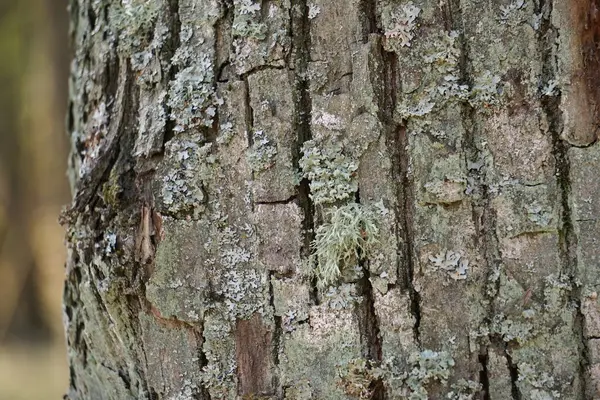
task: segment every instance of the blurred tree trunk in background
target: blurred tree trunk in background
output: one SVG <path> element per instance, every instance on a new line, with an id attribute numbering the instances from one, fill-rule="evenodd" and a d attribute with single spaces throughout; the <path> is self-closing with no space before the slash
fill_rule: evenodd
<path id="1" fill-rule="evenodd" d="M 64 203 L 69 200 L 67 179 L 64 172 L 66 168 L 67 146 L 64 125 L 66 105 L 69 54 L 68 47 L 68 17 L 66 0 L 0 0 L 0 399 L 29 400 L 56 398 L 63 392 L 67 379 L 64 336 L 61 308 L 62 286 L 64 279 L 64 231 L 57 222 L 56 217 Z M 31 376 L 36 376 L 36 384 L 31 386 Z"/>
<path id="2" fill-rule="evenodd" d="M 60 179 L 66 164 L 62 158 L 66 152 L 63 119 L 57 116 L 65 113 L 65 105 L 68 54 L 66 2 L 33 0 L 21 1 L 1 0 L 0 6 L 0 52 L 2 59 L 0 66 L 0 292 L 2 296 L 0 303 L 0 343 L 37 341 L 42 342 L 61 337 L 59 297 L 62 271 L 57 265 L 65 256 L 60 252 L 61 230 L 55 221 L 56 212 L 65 201 L 68 188 L 65 179 Z M 48 12 L 57 13 L 54 17 L 49 17 Z"/>
<path id="3" fill-rule="evenodd" d="M 598 309 L 600 213 L 598 122 L 600 62 L 600 3 L 596 0 L 570 1 L 388 0 L 148 0 L 72 0 L 72 34 L 76 49 L 71 79 L 69 125 L 71 145 L 70 170 L 74 191 L 73 207 L 62 215 L 69 231 L 65 305 L 71 381 L 69 399 L 533 399 L 579 399 L 600 397 L 600 314 Z"/>

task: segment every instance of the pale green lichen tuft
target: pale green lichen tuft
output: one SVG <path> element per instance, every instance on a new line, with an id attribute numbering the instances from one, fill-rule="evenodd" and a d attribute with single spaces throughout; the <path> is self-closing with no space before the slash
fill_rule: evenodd
<path id="1" fill-rule="evenodd" d="M 378 242 L 379 230 L 376 221 L 376 214 L 370 207 L 354 203 L 337 207 L 334 207 L 326 212 L 326 222 L 315 229 L 315 239 L 311 245 L 313 252 L 311 259 L 316 266 L 312 273 L 317 277 L 318 286 L 322 288 L 334 283 L 341 276 L 343 268 L 350 268 L 357 264 L 359 260 L 368 257 L 373 245 Z"/>
<path id="2" fill-rule="evenodd" d="M 321 142 L 314 140 L 309 140 L 303 144 L 302 151 L 303 155 L 299 163 L 304 177 L 310 180 L 311 198 L 315 204 L 332 203 L 341 200 L 349 199 L 358 189 L 358 185 L 355 176 L 359 163 L 343 154 L 343 149 L 341 145 L 337 143 Z"/>
<path id="3" fill-rule="evenodd" d="M 261 129 L 253 133 L 254 143 L 247 153 L 247 161 L 251 168 L 255 172 L 260 172 L 271 168 L 275 163 L 277 152 L 276 144 L 271 141 Z"/>

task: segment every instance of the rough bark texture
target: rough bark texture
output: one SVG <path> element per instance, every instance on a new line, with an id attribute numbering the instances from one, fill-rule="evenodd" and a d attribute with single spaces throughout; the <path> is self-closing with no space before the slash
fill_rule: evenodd
<path id="1" fill-rule="evenodd" d="M 76 54 L 72 69 L 70 123 L 73 206 L 63 216 L 69 227 L 65 313 L 71 370 L 70 399 L 552 399 L 600 398 L 599 222 L 600 204 L 598 125 L 600 110 L 600 2 L 596 0 L 232 0 L 73 0 L 71 7 Z"/>

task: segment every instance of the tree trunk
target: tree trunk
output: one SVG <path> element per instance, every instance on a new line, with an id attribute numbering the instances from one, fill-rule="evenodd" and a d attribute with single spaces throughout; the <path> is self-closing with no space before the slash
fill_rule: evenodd
<path id="1" fill-rule="evenodd" d="M 598 305 L 600 214 L 600 145 L 595 144 L 600 116 L 600 2 L 596 0 L 412 0 L 72 0 L 72 33 L 76 51 L 71 80 L 70 126 L 73 205 L 62 215 L 69 228 L 65 310 L 71 377 L 68 399 L 552 399 L 588 399 L 600 397 L 600 309 Z"/>

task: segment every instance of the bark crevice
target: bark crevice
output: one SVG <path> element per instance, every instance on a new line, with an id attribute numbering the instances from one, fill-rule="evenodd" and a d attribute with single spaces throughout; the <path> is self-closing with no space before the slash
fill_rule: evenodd
<path id="1" fill-rule="evenodd" d="M 559 93 L 555 96 L 543 96 L 541 100 L 542 108 L 548 122 L 548 130 L 551 136 L 553 154 L 555 162 L 555 173 L 560 199 L 561 210 L 559 232 L 559 254 L 561 266 L 561 273 L 569 278 L 571 288 L 569 296 L 569 302 L 576 305 L 575 310 L 576 314 L 573 329 L 575 334 L 579 339 L 580 345 L 578 349 L 579 363 L 580 394 L 582 398 L 586 398 L 586 369 L 590 363 L 588 357 L 588 343 L 584 334 L 584 317 L 582 311 L 582 291 L 581 286 L 578 282 L 577 269 L 577 246 L 578 239 L 575 232 L 571 206 L 571 166 L 568 153 L 570 146 L 562 137 L 564 125 L 564 119 L 560 101 L 563 94 Z M 559 31 L 552 23 L 553 1 L 540 0 L 539 11 L 544 15 L 538 35 L 538 43 L 543 57 L 542 74 L 543 80 L 547 82 L 556 78 L 556 69 L 559 64 L 557 56 Z"/>
<path id="2" fill-rule="evenodd" d="M 306 0 L 292 1 L 291 14 L 291 31 L 294 60 L 293 58 L 294 88 L 293 97 L 295 108 L 293 126 L 297 136 L 292 153 L 292 162 L 295 170 L 300 172 L 299 162 L 302 156 L 302 147 L 305 142 L 312 139 L 311 127 L 312 109 L 312 102 L 309 89 L 309 81 L 307 76 L 308 64 L 310 60 L 310 25 L 308 5 Z M 301 249 L 301 254 L 304 259 L 308 259 L 312 253 L 311 244 L 314 238 L 314 205 L 312 201 L 309 182 L 307 178 L 302 178 L 297 189 L 297 202 L 303 213 L 302 229 L 304 233 Z M 311 300 L 314 304 L 318 304 L 318 293 L 316 277 L 311 280 Z"/>

